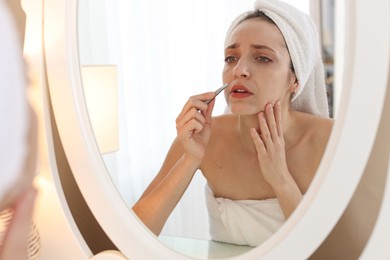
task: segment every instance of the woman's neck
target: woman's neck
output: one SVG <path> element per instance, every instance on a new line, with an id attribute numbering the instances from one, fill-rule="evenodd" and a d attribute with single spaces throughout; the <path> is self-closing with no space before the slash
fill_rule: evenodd
<path id="1" fill-rule="evenodd" d="M 241 138 L 242 145 L 252 150 L 254 147 L 251 135 L 250 134 L 250 129 L 255 128 L 259 133 L 259 127 L 260 129 L 259 123 L 258 114 L 253 115 L 238 115 L 237 126 L 238 131 Z M 282 126 L 283 134 L 285 139 L 289 139 L 290 130 L 293 123 L 294 112 L 286 109 L 285 111 L 282 111 Z"/>

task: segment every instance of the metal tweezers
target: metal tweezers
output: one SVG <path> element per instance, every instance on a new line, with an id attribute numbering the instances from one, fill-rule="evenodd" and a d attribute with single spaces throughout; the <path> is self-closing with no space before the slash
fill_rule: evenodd
<path id="1" fill-rule="evenodd" d="M 214 98 L 210 99 L 205 101 L 206 104 L 209 104 L 212 100 L 216 98 L 216 96 L 220 93 L 228 86 L 229 86 L 229 83 L 224 84 L 222 87 L 221 87 L 216 90 L 215 93 L 215 94 Z"/>

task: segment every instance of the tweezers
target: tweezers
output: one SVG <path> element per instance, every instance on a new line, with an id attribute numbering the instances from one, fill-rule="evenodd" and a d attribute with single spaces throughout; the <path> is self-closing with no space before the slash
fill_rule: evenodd
<path id="1" fill-rule="evenodd" d="M 229 87 L 229 83 L 224 84 L 222 87 L 219 88 L 214 92 L 215 94 L 214 98 L 210 99 L 205 101 L 206 104 L 209 104 L 212 100 L 216 98 L 216 96 L 222 92 L 228 85 Z"/>

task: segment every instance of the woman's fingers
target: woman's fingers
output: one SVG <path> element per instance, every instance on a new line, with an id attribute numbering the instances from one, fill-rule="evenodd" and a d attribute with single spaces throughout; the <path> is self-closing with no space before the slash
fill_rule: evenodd
<path id="1" fill-rule="evenodd" d="M 276 126 L 279 138 L 283 138 L 282 120 L 281 108 L 281 104 L 279 100 L 277 102 L 276 100 L 275 109 L 274 107 L 275 114 Z"/>
<path id="2" fill-rule="evenodd" d="M 207 111 L 208 107 L 208 103 L 207 105 L 204 101 L 208 100 L 214 97 L 216 93 L 212 92 L 208 92 L 206 93 L 205 93 L 193 96 L 189 98 L 187 102 L 184 106 L 181 112 L 178 117 L 179 121 L 190 109 L 194 108 L 199 111 L 203 111 L 201 112 L 205 115 Z"/>
<path id="3" fill-rule="evenodd" d="M 265 146 L 268 150 L 272 145 L 272 139 L 271 134 L 269 130 L 265 116 L 263 112 L 261 112 L 258 114 L 258 118 L 260 127 L 260 137 L 265 145 Z"/>
<path id="4" fill-rule="evenodd" d="M 267 125 L 269 130 L 271 139 L 274 141 L 276 141 L 279 136 L 277 126 L 276 120 L 276 116 L 274 112 L 274 109 L 271 103 L 268 103 L 265 108 L 266 118 Z"/>
<path id="5" fill-rule="evenodd" d="M 176 120 L 177 137 L 183 146 L 184 152 L 190 158 L 194 158 L 201 161 L 205 153 L 206 148 L 211 132 L 211 115 L 214 104 L 212 100 L 208 105 L 205 101 L 214 98 L 216 93 L 210 92 L 198 95 L 189 98 Z"/>
<path id="6" fill-rule="evenodd" d="M 215 101 L 215 99 L 213 99 L 208 105 L 207 112 L 206 110 L 205 116 L 206 122 L 209 124 L 211 124 L 212 118 L 212 112 L 214 107 Z"/>
<path id="7" fill-rule="evenodd" d="M 270 103 L 265 106 L 265 111 L 258 114 L 258 118 L 260 129 L 260 137 L 264 145 L 267 150 L 271 149 L 273 147 L 278 147 L 284 142 L 283 137 L 282 123 L 281 106 L 280 101 L 277 101 L 273 107 Z"/>
<path id="8" fill-rule="evenodd" d="M 194 133 L 198 133 L 202 131 L 203 129 L 203 124 L 202 124 L 198 121 L 194 119 L 193 119 L 189 121 L 179 129 L 179 131 L 185 134 L 186 138 L 190 138 L 190 136 Z"/>
<path id="9" fill-rule="evenodd" d="M 251 129 L 251 134 L 257 153 L 259 164 L 262 174 L 268 183 L 272 186 L 277 185 L 285 176 L 285 174 L 289 172 L 286 160 L 284 139 L 282 129 L 282 119 L 280 102 L 277 101 L 273 108 L 271 104 L 267 104 L 264 111 L 258 114 L 258 119 L 260 127 L 260 136 L 255 129 Z"/>
<path id="10" fill-rule="evenodd" d="M 265 146 L 262 140 L 257 132 L 255 128 L 251 128 L 250 130 L 251 136 L 255 146 L 256 150 L 259 156 L 265 153 L 266 151 Z"/>
<path id="11" fill-rule="evenodd" d="M 203 129 L 203 125 L 206 123 L 211 124 L 211 116 L 214 105 L 214 100 L 207 104 L 204 101 L 208 100 L 214 97 L 216 93 L 210 92 L 190 97 L 179 115 L 176 120 L 176 127 L 179 132 L 181 128 L 185 127 L 184 132 L 194 131 L 195 133 L 199 133 Z"/>
<path id="12" fill-rule="evenodd" d="M 182 115 L 181 118 L 176 121 L 177 127 L 181 127 L 191 120 L 195 119 L 196 120 L 200 122 L 202 124 L 204 124 L 206 121 L 205 117 L 200 113 L 198 111 L 196 108 L 191 108 L 187 113 Z"/>

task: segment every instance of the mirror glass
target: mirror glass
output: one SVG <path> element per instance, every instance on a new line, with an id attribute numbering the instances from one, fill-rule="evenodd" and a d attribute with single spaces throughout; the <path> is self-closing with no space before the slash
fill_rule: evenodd
<path id="1" fill-rule="evenodd" d="M 78 0 L 78 32 L 79 56 L 85 95 L 91 123 L 94 130 L 96 139 L 108 172 L 127 206 L 131 208 L 157 173 L 176 134 L 175 120 L 187 99 L 192 95 L 217 89 L 221 85 L 224 54 L 223 50 L 225 34 L 232 21 L 241 13 L 253 8 L 254 0 L 199 0 L 195 1 L 181 0 L 160 1 L 156 0 L 142 1 L 114 0 Z M 206 182 L 201 173 L 196 173 L 189 187 L 167 222 L 162 232 L 161 241 L 173 247 L 178 243 L 191 243 L 195 241 L 206 241 L 210 239 L 204 188 Z M 323 45 L 323 56 L 331 115 L 335 115 L 336 92 L 333 88 L 334 20 L 334 4 L 332 0 L 297 0 L 288 2 L 312 16 L 317 24 Z M 217 99 L 213 115 L 223 114 L 227 105 L 222 96 Z M 231 251 L 215 243 L 214 247 L 231 255 L 243 252 L 247 248 L 238 248 Z M 175 238 L 191 239 L 178 242 Z M 183 251 L 191 256 L 191 252 Z"/>

